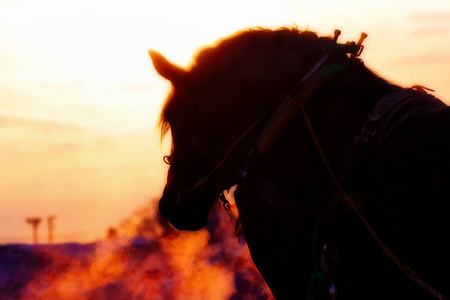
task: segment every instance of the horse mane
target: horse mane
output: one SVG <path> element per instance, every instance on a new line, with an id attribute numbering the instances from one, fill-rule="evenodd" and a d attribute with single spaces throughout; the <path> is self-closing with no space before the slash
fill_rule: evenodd
<path id="1" fill-rule="evenodd" d="M 236 63 L 246 57 L 251 57 L 255 50 L 263 48 L 269 54 L 275 54 L 275 51 L 281 47 L 290 47 L 298 52 L 299 48 L 303 52 L 307 53 L 314 52 L 317 54 L 323 47 L 325 43 L 331 41 L 331 37 L 320 37 L 314 32 L 306 30 L 302 31 L 295 27 L 290 28 L 284 27 L 273 30 L 258 27 L 247 30 L 240 31 L 228 37 L 221 39 L 214 45 L 202 48 L 198 51 L 193 63 L 188 69 L 189 83 L 198 83 L 207 81 L 214 77 L 223 75 L 230 71 Z M 166 99 L 159 120 L 159 126 L 162 140 L 170 128 L 186 113 L 186 111 L 194 103 L 187 103 L 179 90 L 183 89 L 183 87 L 172 85 L 172 89 Z"/>

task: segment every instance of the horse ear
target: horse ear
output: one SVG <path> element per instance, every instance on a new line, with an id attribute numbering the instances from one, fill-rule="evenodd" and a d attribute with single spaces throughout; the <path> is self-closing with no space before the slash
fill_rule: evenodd
<path id="1" fill-rule="evenodd" d="M 186 78 L 187 71 L 170 62 L 160 53 L 153 50 L 147 50 L 152 60 L 155 69 L 161 76 L 170 81 L 174 84 L 176 84 L 184 80 L 185 76 Z"/>

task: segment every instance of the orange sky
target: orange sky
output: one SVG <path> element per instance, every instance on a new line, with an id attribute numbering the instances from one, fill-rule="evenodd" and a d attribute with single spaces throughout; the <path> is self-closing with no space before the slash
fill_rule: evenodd
<path id="1" fill-rule="evenodd" d="M 450 104 L 449 69 L 450 65 L 450 2 L 446 0 L 415 1 L 383 0 L 366 3 L 348 0 L 338 2 L 329 0 L 305 1 L 292 0 L 270 1 L 208 1 L 204 0 L 182 1 L 104 1 L 92 0 L 62 1 L 0 0 L 0 161 L 0 243 L 17 242 L 31 242 L 31 227 L 25 223 L 25 217 L 57 215 L 54 241 L 91 240 L 105 235 L 107 227 L 118 223 L 135 209 L 160 196 L 165 179 L 166 167 L 160 159 L 167 149 L 167 143 L 161 150 L 158 136 L 154 131 L 157 116 L 169 86 L 153 70 L 147 54 L 148 47 L 160 51 L 177 64 L 187 65 L 196 48 L 241 29 L 255 26 L 274 27 L 297 25 L 301 29 L 308 29 L 329 35 L 337 28 L 342 29 L 341 41 L 358 40 L 361 30 L 369 34 L 362 57 L 367 65 L 386 78 L 405 86 L 420 84 L 436 89 L 436 95 Z M 44 222 L 40 228 L 40 241 L 46 242 L 46 226 Z"/>

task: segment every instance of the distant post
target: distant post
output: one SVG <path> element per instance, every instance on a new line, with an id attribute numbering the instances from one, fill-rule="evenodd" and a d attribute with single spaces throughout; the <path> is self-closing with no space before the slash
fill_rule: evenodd
<path id="1" fill-rule="evenodd" d="M 48 243 L 51 244 L 53 243 L 53 234 L 54 224 L 53 222 L 55 218 L 56 220 L 56 216 L 49 216 L 47 217 L 48 229 Z"/>
<path id="2" fill-rule="evenodd" d="M 34 217 L 32 218 L 28 218 L 27 217 L 26 222 L 31 224 L 33 228 L 33 236 L 34 244 L 37 244 L 38 242 L 38 225 L 40 224 L 41 220 L 42 219 L 38 217 Z"/>

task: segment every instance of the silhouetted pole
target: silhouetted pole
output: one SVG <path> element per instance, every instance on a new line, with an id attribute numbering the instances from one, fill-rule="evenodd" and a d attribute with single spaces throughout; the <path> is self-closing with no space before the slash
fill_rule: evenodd
<path id="1" fill-rule="evenodd" d="M 38 227 L 39 223 L 40 225 L 41 219 L 42 218 L 36 217 L 32 218 L 28 218 L 27 217 L 26 222 L 30 223 L 33 227 L 33 234 L 34 244 L 37 244 L 38 242 L 38 230 L 37 232 Z"/>
<path id="2" fill-rule="evenodd" d="M 53 234 L 54 224 L 53 222 L 56 217 L 57 216 L 49 216 L 47 217 L 48 229 L 48 243 L 51 244 L 53 243 Z"/>

